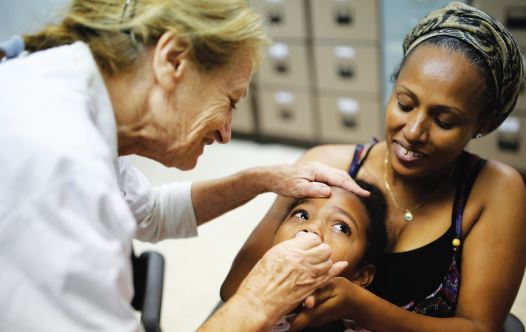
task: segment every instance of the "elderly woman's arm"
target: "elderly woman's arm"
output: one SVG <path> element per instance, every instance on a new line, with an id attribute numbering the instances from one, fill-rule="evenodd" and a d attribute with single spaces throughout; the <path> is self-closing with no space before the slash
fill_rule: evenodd
<path id="1" fill-rule="evenodd" d="M 489 162 L 479 177 L 471 195 L 480 207 L 470 212 L 480 214 L 474 223 L 465 230 L 461 269 L 462 281 L 455 316 L 450 318 L 436 318 L 408 312 L 341 278 L 337 278 L 321 289 L 314 296 L 316 304 L 313 309 L 303 311 L 295 321 L 295 330 L 311 324 L 318 324 L 338 318 L 347 317 L 356 321 L 365 328 L 375 331 L 500 331 L 518 291 L 526 264 L 526 218 L 525 214 L 526 198 L 526 190 L 520 174 L 509 167 L 496 162 Z M 469 205 L 474 205 L 471 197 Z"/>
<path id="2" fill-rule="evenodd" d="M 317 162 L 302 162 L 295 165 L 284 165 L 260 167 L 245 170 L 224 178 L 214 180 L 195 182 L 192 186 L 192 201 L 198 226 L 247 202 L 259 194 L 267 192 L 273 192 L 285 197 L 327 197 L 330 193 L 329 185 L 338 186 L 361 195 L 365 195 L 369 193 L 360 188 L 346 172 L 325 165 Z"/>
<path id="3" fill-rule="evenodd" d="M 136 168 L 132 165 L 128 157 L 120 157 L 119 162 L 119 185 L 121 193 L 128 204 L 138 223 L 136 238 L 142 241 L 155 242 L 170 238 L 188 237 L 197 235 L 197 226 L 210 220 L 245 203 L 261 193 L 268 192 L 274 192 L 284 196 L 296 197 L 317 196 L 329 196 L 330 189 L 328 185 L 338 186 L 362 195 L 369 193 L 361 189 L 347 173 L 316 162 L 306 162 L 296 165 L 281 165 L 260 167 L 244 170 L 230 176 L 218 179 L 192 183 L 188 182 L 179 182 L 161 185 L 153 188 L 147 178 Z"/>

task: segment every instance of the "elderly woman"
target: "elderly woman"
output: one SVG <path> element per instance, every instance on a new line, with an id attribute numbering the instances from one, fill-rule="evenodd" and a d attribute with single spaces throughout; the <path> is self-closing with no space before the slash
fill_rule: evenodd
<path id="1" fill-rule="evenodd" d="M 343 278 L 335 278 L 306 300 L 304 309 L 295 322 L 295 330 L 311 324 L 318 326 L 339 318 L 347 318 L 372 331 L 497 331 L 501 329 L 519 288 L 526 264 L 526 190 L 520 174 L 509 166 L 494 160 L 487 161 L 465 151 L 468 142 L 496 129 L 514 108 L 523 78 L 523 66 L 517 45 L 503 26 L 485 13 L 462 3 L 452 3 L 444 8 L 431 13 L 420 21 L 404 39 L 404 58 L 398 71 L 394 76 L 396 83 L 387 105 L 385 121 L 385 141 L 366 146 L 332 145 L 315 147 L 302 156 L 301 161 L 320 161 L 380 187 L 388 198 L 388 249 L 369 289 L 363 289 Z M 273 235 L 291 199 L 279 197 L 272 208 L 241 249 L 222 288 L 222 298 L 228 298 L 249 269 L 271 245 Z"/>
<path id="2" fill-rule="evenodd" d="M 72 3 L 70 10 L 61 23 L 49 26 L 35 35 L 24 36 L 26 53 L 19 56 L 9 46 L 4 54 L 11 59 L 0 64 L 0 244 L 0 297 L 10 304 L 0 315 L 2 331 L 135 331 L 140 329 L 129 303 L 133 294 L 130 255 L 132 238 L 155 242 L 163 239 L 196 235 L 197 226 L 247 201 L 262 192 L 273 191 L 285 196 L 329 196 L 329 184 L 365 194 L 345 172 L 314 163 L 298 166 L 261 167 L 244 171 L 226 178 L 207 182 L 172 184 L 153 189 L 143 175 L 120 156 L 137 154 L 183 170 L 193 169 L 206 144 L 229 142 L 232 112 L 236 104 L 246 93 L 251 75 L 268 40 L 260 27 L 260 18 L 241 0 L 208 1 L 204 0 L 79 0 Z M 304 236 L 284 243 L 266 255 L 256 266 L 232 300 L 204 326 L 203 330 L 262 330 L 299 303 L 319 286 L 341 272 L 347 263 L 332 263 L 330 249 L 313 236 Z M 240 321 L 239 316 L 252 318 Z"/>

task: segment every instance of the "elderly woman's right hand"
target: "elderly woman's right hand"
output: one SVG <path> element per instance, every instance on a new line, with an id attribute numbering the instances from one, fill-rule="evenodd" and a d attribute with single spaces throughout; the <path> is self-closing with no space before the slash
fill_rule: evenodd
<path id="1" fill-rule="evenodd" d="M 347 172 L 316 162 L 310 161 L 293 165 L 279 165 L 260 167 L 254 170 L 258 171 L 255 177 L 261 179 L 265 188 L 264 191 L 277 193 L 282 196 L 299 198 L 308 197 L 328 197 L 330 194 L 330 186 L 335 186 L 340 187 L 361 196 L 368 196 L 369 192 L 361 188 Z"/>
<path id="2" fill-rule="evenodd" d="M 265 311 L 270 324 L 274 323 L 280 317 L 289 312 L 319 287 L 342 272 L 347 267 L 347 262 L 338 262 L 333 264 L 330 258 L 331 250 L 327 244 L 322 243 L 319 237 L 313 234 L 303 233 L 303 235 L 281 243 L 270 249 L 254 267 L 239 287 L 236 295 L 243 298 L 260 310 Z"/>

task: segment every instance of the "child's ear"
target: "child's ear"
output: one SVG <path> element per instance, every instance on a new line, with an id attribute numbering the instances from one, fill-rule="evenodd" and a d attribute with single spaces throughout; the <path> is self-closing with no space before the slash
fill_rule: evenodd
<path id="1" fill-rule="evenodd" d="M 374 265 L 369 264 L 361 268 L 351 276 L 350 280 L 355 283 L 364 288 L 370 285 L 373 280 L 375 273 L 376 270 Z"/>
<path id="2" fill-rule="evenodd" d="M 181 79 L 189 64 L 189 49 L 187 43 L 177 37 L 171 32 L 165 32 L 159 39 L 155 47 L 153 58 L 153 68 L 155 76 L 160 85 L 166 89 L 173 89 L 177 83 Z"/>

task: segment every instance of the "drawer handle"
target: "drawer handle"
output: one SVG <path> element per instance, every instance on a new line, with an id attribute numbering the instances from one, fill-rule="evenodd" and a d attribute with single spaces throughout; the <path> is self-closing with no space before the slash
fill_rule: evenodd
<path id="1" fill-rule="evenodd" d="M 267 16 L 269 22 L 275 25 L 281 25 L 283 22 L 283 18 L 281 14 L 276 12 L 269 12 Z"/>
<path id="2" fill-rule="evenodd" d="M 358 125 L 358 118 L 360 106 L 358 101 L 352 98 L 344 97 L 340 97 L 337 101 L 337 105 L 336 105 L 339 115 L 340 113 L 341 124 L 344 128 L 355 129 Z"/>
<path id="3" fill-rule="evenodd" d="M 278 61 L 278 62 L 275 63 L 275 67 L 274 67 L 276 72 L 282 74 L 284 74 L 288 72 L 288 67 L 286 63 Z"/>
<path id="4" fill-rule="evenodd" d="M 338 25 L 351 25 L 353 21 L 353 20 L 350 9 L 346 6 L 340 6 L 336 8 L 335 15 L 335 23 Z"/>
<path id="5" fill-rule="evenodd" d="M 512 6 L 507 8 L 506 7 L 505 20 L 505 26 L 511 29 L 515 29 L 526 30 L 526 6 Z"/>
<path id="6" fill-rule="evenodd" d="M 503 151 L 512 152 L 518 152 L 520 148 L 520 141 L 518 137 L 514 139 L 498 137 L 498 146 L 499 150 Z"/>
<path id="7" fill-rule="evenodd" d="M 515 152 L 519 151 L 520 147 L 520 137 L 518 133 L 513 134 L 503 133 L 499 133 L 497 140 L 497 143 L 499 150 L 504 151 L 511 152 Z"/>
<path id="8" fill-rule="evenodd" d="M 341 123 L 343 127 L 351 129 L 355 129 L 357 126 L 357 120 L 354 116 L 348 117 L 350 116 L 343 116 L 342 119 Z"/>
<path id="9" fill-rule="evenodd" d="M 285 121 L 289 121 L 293 119 L 294 115 L 294 114 L 290 109 L 286 108 L 281 108 L 279 111 L 279 115 L 281 119 Z"/>
<path id="10" fill-rule="evenodd" d="M 346 79 L 353 79 L 355 75 L 355 73 L 352 67 L 350 66 L 340 66 L 338 69 L 338 74 L 341 78 Z"/>
<path id="11" fill-rule="evenodd" d="M 291 92 L 280 90 L 282 91 L 277 91 L 274 95 L 274 99 L 276 107 L 277 115 L 282 120 L 287 121 L 291 120 L 294 116 L 293 107 L 294 109 L 294 96 Z"/>
<path id="12" fill-rule="evenodd" d="M 498 135 L 497 138 L 497 144 L 499 149 L 503 151 L 512 152 L 517 152 L 520 148 L 520 132 L 521 126 L 520 121 L 517 117 L 510 116 L 505 120 L 497 130 Z"/>

